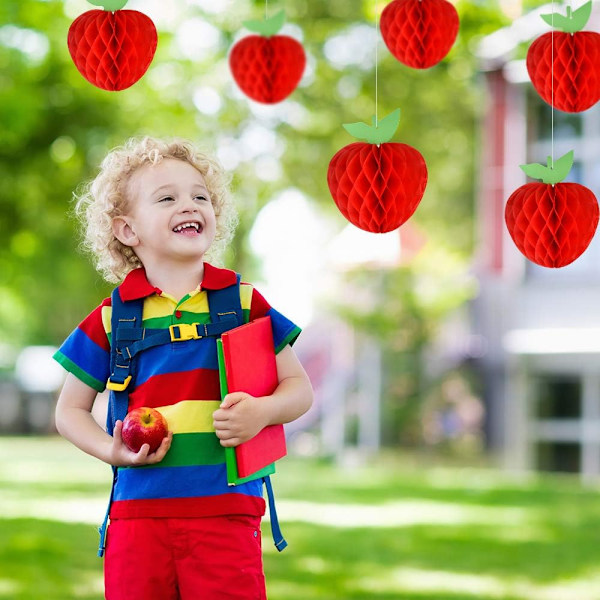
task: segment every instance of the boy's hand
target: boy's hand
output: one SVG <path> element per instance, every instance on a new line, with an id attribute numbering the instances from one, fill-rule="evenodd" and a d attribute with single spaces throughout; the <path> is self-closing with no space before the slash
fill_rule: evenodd
<path id="1" fill-rule="evenodd" d="M 111 457 L 111 464 L 118 467 L 127 466 L 138 466 L 154 464 L 162 461 L 170 447 L 172 440 L 173 433 L 169 431 L 167 436 L 163 439 L 159 448 L 154 453 L 149 453 L 150 446 L 144 443 L 137 453 L 129 450 L 122 439 L 122 428 L 123 424 L 121 420 L 117 420 L 114 427 L 112 442 Z"/>
<path id="2" fill-rule="evenodd" d="M 226 395 L 220 406 L 213 414 L 213 425 L 222 446 L 227 447 L 234 447 L 252 438 L 269 424 L 268 405 L 267 398 L 256 398 L 244 392 L 236 392 Z"/>

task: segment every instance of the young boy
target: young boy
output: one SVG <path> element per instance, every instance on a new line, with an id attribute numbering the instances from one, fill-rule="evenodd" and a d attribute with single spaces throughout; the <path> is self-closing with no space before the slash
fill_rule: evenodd
<path id="1" fill-rule="evenodd" d="M 56 425 L 61 434 L 82 450 L 119 469 L 110 514 L 104 568 L 107 600 L 213 600 L 266 598 L 260 538 L 260 519 L 265 509 L 260 480 L 228 488 L 223 450 L 248 440 L 267 425 L 291 422 L 307 411 L 312 402 L 312 387 L 291 347 L 301 330 L 273 308 L 249 283 L 238 286 L 245 322 L 270 315 L 275 346 L 279 386 L 271 396 L 255 398 L 245 393 L 231 393 L 221 403 L 214 338 L 173 342 L 140 352 L 134 389 L 129 391 L 129 409 L 150 405 L 166 415 L 171 432 L 153 454 L 146 443 L 137 454 L 127 449 L 121 438 L 122 422 L 117 420 L 111 437 L 90 415 L 97 393 L 104 391 L 110 372 L 111 298 L 105 299 L 69 336 L 54 357 L 69 371 L 56 407 Z M 86 228 L 85 245 L 95 254 L 97 267 L 110 282 L 123 281 L 118 290 L 123 302 L 143 298 L 143 327 L 159 329 L 182 323 L 209 323 L 208 291 L 236 285 L 236 274 L 203 261 L 230 241 L 236 220 L 228 187 L 229 181 L 219 164 L 180 139 L 170 142 L 147 138 L 131 141 L 107 155 L 95 180 L 83 192 L 76 207 Z"/>

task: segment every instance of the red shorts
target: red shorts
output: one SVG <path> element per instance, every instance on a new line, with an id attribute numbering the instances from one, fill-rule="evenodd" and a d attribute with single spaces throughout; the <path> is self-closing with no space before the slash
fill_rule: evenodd
<path id="1" fill-rule="evenodd" d="M 105 574 L 105 598 L 111 600 L 266 600 L 265 582 L 262 562 L 260 517 L 230 515 L 216 517 L 196 518 L 118 519 L 111 522 L 108 529 L 104 568 Z"/>

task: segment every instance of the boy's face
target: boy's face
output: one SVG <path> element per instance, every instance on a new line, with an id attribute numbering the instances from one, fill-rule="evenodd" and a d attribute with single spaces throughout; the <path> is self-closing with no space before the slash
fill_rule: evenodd
<path id="1" fill-rule="evenodd" d="M 127 185 L 128 207 L 125 215 L 114 218 L 113 229 L 116 237 L 124 244 L 132 247 L 144 266 L 172 265 L 173 261 L 182 263 L 201 259 L 214 240 L 216 232 L 216 219 L 210 196 L 202 174 L 186 161 L 168 158 L 155 165 L 147 164 L 141 167 L 132 174 Z"/>

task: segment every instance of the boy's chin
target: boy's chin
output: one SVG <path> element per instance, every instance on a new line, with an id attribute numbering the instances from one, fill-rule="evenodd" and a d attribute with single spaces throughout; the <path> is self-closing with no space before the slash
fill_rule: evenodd
<path id="1" fill-rule="evenodd" d="M 176 262 L 188 262 L 198 260 L 202 260 L 208 250 L 207 246 L 204 245 L 193 248 L 165 248 L 155 255 L 155 260 L 160 262 L 166 260 Z"/>

